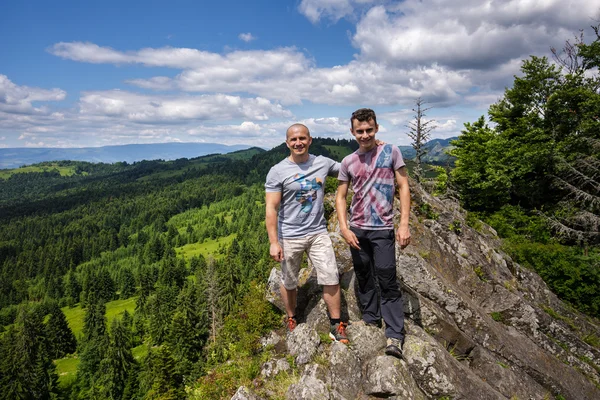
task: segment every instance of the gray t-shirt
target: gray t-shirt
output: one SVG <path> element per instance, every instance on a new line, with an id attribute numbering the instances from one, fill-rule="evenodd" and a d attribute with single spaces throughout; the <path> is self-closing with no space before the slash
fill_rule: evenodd
<path id="1" fill-rule="evenodd" d="M 281 192 L 282 196 L 278 216 L 278 235 L 280 239 L 299 238 L 326 232 L 326 224 L 323 207 L 324 184 L 327 176 L 337 176 L 340 167 L 339 163 L 326 157 L 310 155 L 308 161 L 299 165 L 286 158 L 271 168 L 267 176 L 265 187 L 266 192 Z"/>

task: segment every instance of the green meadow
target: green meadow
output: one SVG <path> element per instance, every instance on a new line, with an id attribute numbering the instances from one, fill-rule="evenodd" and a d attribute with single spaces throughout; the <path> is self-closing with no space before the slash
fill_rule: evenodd
<path id="1" fill-rule="evenodd" d="M 71 176 L 76 174 L 75 167 L 69 166 L 71 167 L 60 166 L 57 164 L 50 163 L 52 164 L 45 164 L 41 165 L 29 166 L 19 168 L 11 169 L 6 169 L 0 170 L 0 179 L 7 179 L 14 174 L 19 173 L 41 172 L 45 172 L 58 171 L 61 176 Z"/>
<path id="2" fill-rule="evenodd" d="M 137 296 L 135 296 L 130 298 L 122 300 L 116 300 L 106 303 L 106 315 L 107 327 L 110 328 L 111 321 L 115 318 L 120 319 L 124 311 L 128 311 L 132 315 L 135 309 Z M 80 305 L 72 308 L 66 307 L 62 308 L 67 320 L 69 326 L 77 338 L 82 334 L 85 311 Z"/>
<path id="3" fill-rule="evenodd" d="M 236 236 L 236 234 L 231 234 L 231 235 L 214 239 L 208 239 L 201 243 L 192 243 L 184 245 L 185 246 L 175 248 L 176 254 L 179 257 L 183 257 L 186 261 L 195 256 L 202 255 L 206 258 L 211 257 L 215 259 L 219 259 L 223 256 L 220 251 L 222 249 L 228 247 Z"/>

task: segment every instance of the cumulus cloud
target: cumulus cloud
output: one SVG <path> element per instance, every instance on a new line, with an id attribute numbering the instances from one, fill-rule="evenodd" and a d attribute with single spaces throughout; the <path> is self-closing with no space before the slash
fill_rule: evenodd
<path id="1" fill-rule="evenodd" d="M 354 19 L 355 13 L 363 8 L 374 4 L 389 3 L 389 0 L 306 0 L 302 0 L 298 7 L 298 11 L 309 19 L 312 23 L 316 23 L 323 19 L 328 19 L 335 22 L 343 18 L 347 18 Z"/>
<path id="2" fill-rule="evenodd" d="M 38 107 L 34 106 L 34 102 L 60 101 L 65 99 L 66 95 L 65 91 L 58 89 L 54 89 L 48 90 L 34 87 L 20 86 L 14 83 L 5 75 L 0 74 L 0 111 L 8 113 L 25 114 L 45 113 L 48 110 L 42 106 Z"/>
<path id="3" fill-rule="evenodd" d="M 291 112 L 280 105 L 263 98 L 243 98 L 239 96 L 231 96 L 222 94 L 193 96 L 157 96 L 145 95 L 118 90 L 110 91 L 87 92 L 82 95 L 79 104 L 81 114 L 111 117 L 125 118 L 129 121 L 143 123 L 159 123 L 163 121 L 175 122 L 190 120 L 227 120 L 241 118 L 256 120 L 266 120 L 270 118 L 291 117 Z"/>
<path id="4" fill-rule="evenodd" d="M 250 33 L 242 33 L 238 36 L 242 41 L 247 42 L 249 42 L 255 40 L 257 38 Z"/>
<path id="5" fill-rule="evenodd" d="M 598 13 L 598 5 L 585 0 L 574 0 L 568 5 L 558 0 L 532 1 L 513 0 L 498 2 L 482 2 L 475 0 L 460 0 L 449 2 L 438 0 L 429 1 L 407 0 L 392 7 L 380 5 L 370 9 L 357 25 L 352 43 L 360 50 L 360 58 L 393 65 L 429 65 L 435 63 L 455 69 L 484 69 L 516 59 L 526 58 L 531 54 L 548 54 L 550 45 L 559 45 L 585 25 L 581 24 Z"/>

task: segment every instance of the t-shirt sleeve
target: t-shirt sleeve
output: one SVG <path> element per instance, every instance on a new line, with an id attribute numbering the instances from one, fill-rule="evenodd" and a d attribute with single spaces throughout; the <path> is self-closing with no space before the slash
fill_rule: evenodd
<path id="1" fill-rule="evenodd" d="M 400 150 L 397 146 L 393 146 L 392 152 L 393 170 L 397 170 L 405 166 L 405 163 L 403 159 L 402 154 Z"/>
<path id="2" fill-rule="evenodd" d="M 347 157 L 343 159 L 339 169 L 338 178 L 339 181 L 348 182 L 350 181 L 348 174 L 348 159 Z"/>
<path id="3" fill-rule="evenodd" d="M 265 191 L 268 192 L 281 192 L 282 190 L 282 183 L 279 178 L 279 173 L 278 175 L 277 171 L 273 168 L 272 167 L 267 175 L 265 186 Z"/>
<path id="4" fill-rule="evenodd" d="M 329 159 L 330 163 L 329 167 L 328 176 L 337 177 L 338 177 L 340 169 L 340 163 L 333 160 Z"/>

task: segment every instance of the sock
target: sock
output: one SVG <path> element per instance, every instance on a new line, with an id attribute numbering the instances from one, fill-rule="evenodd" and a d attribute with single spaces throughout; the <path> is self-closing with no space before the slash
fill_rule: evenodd
<path id="1" fill-rule="evenodd" d="M 330 322 L 332 326 L 341 322 L 341 319 L 340 318 L 334 319 L 330 318 Z"/>

